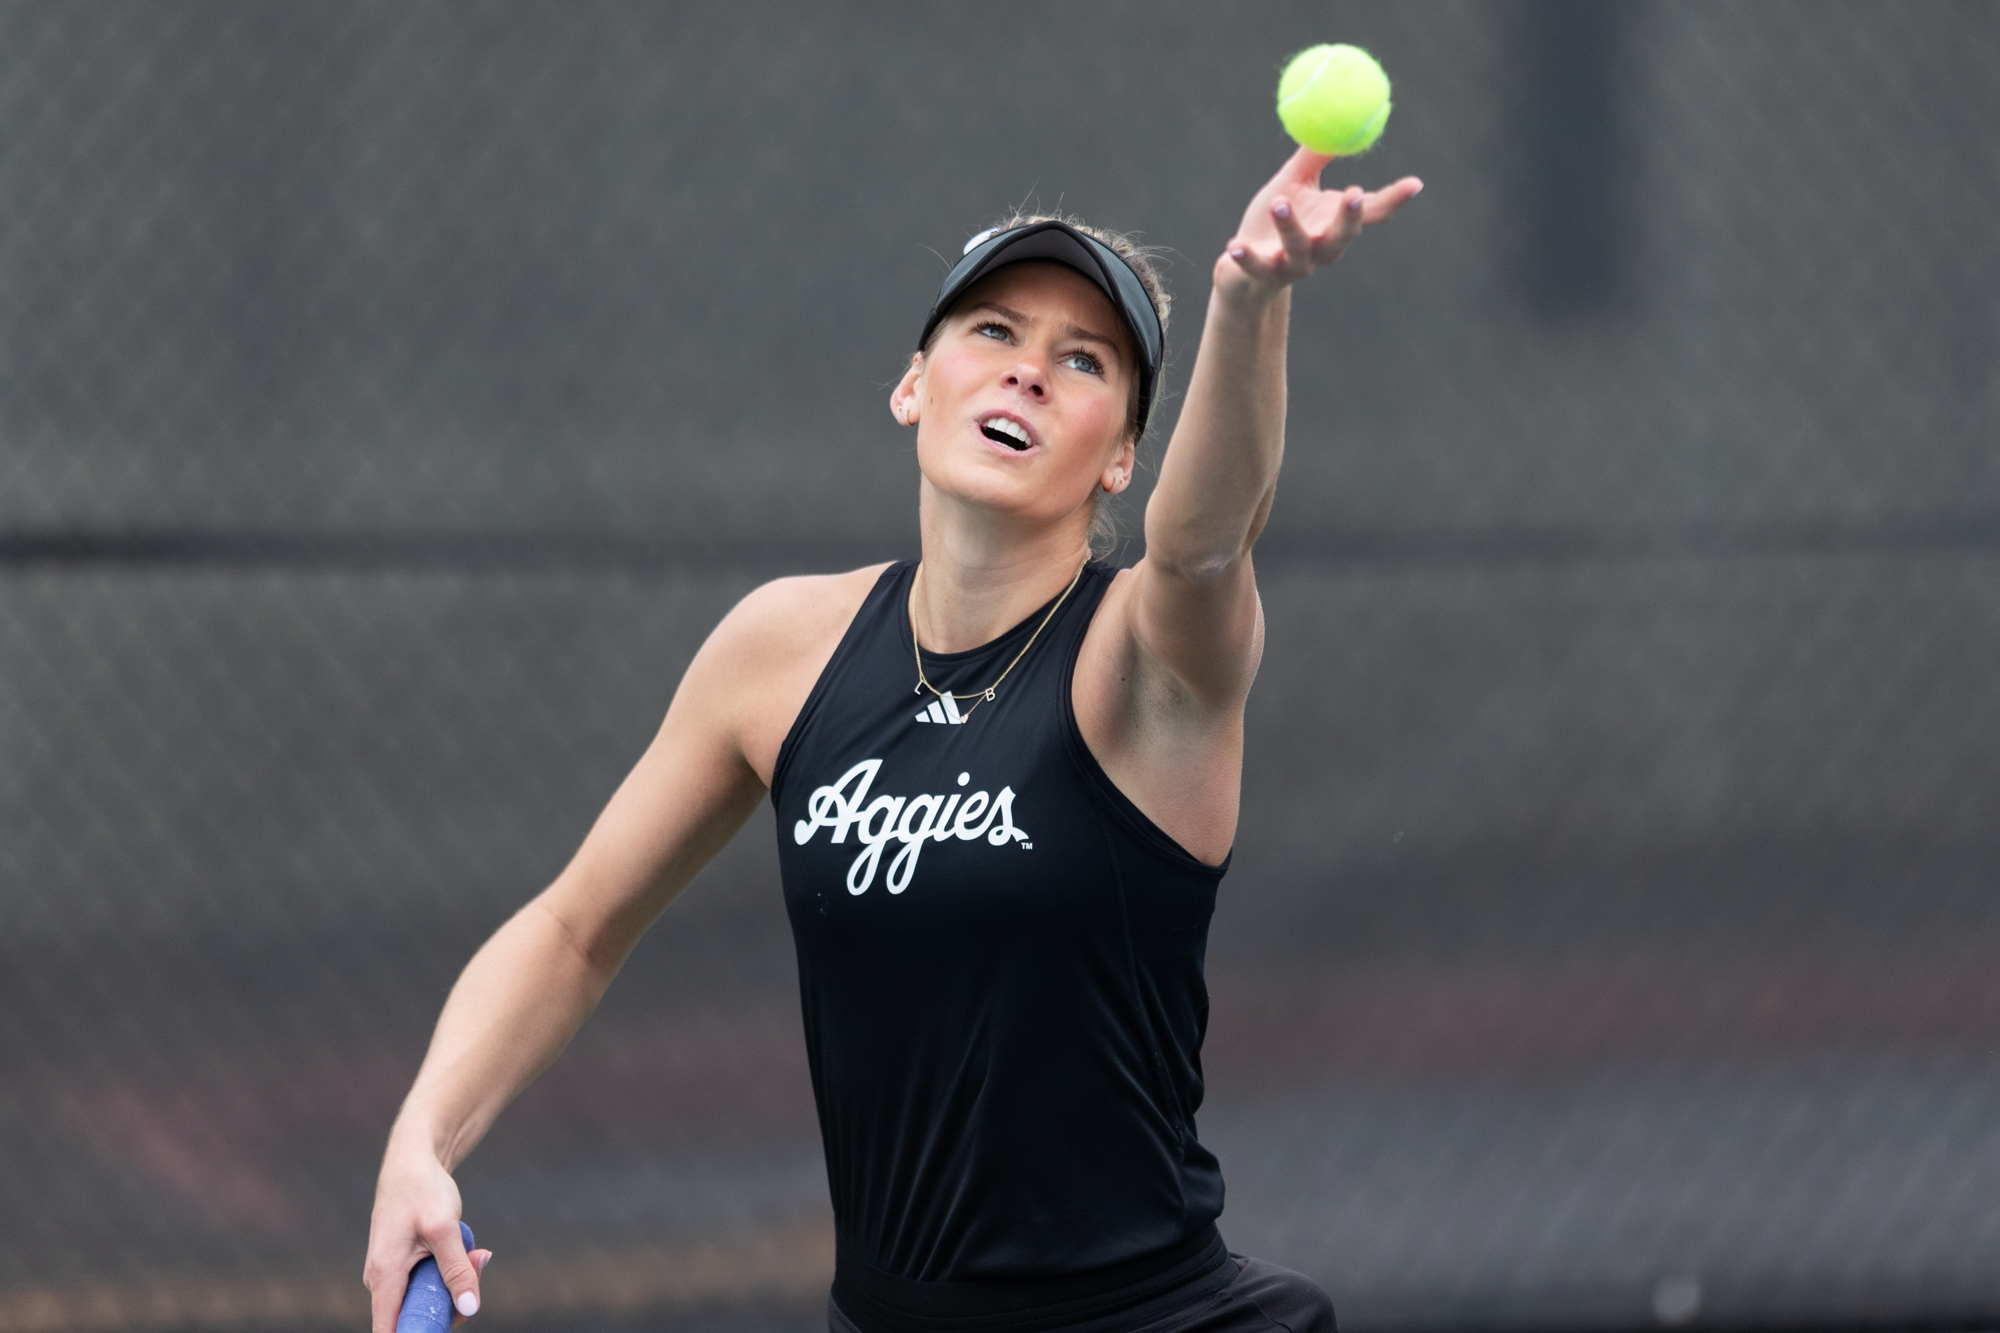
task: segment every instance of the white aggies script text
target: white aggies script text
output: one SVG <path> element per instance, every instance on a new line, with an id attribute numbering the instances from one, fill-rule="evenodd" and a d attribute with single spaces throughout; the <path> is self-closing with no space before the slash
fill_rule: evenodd
<path id="1" fill-rule="evenodd" d="M 952 840 L 975 841 L 983 837 L 992 847 L 1029 841 L 1029 835 L 1012 824 L 1013 790 L 1004 786 L 996 798 L 981 790 L 960 798 L 962 794 L 906 796 L 868 795 L 883 761 L 869 758 L 854 765 L 837 782 L 816 788 L 808 801 L 808 817 L 796 821 L 793 832 L 796 844 L 804 846 L 821 827 L 832 829 L 831 843 L 843 844 L 852 830 L 863 847 L 850 866 L 845 882 L 851 895 L 861 895 L 871 886 L 885 847 L 891 840 L 903 844 L 889 864 L 885 884 L 890 894 L 900 894 L 909 886 L 925 843 Z M 969 776 L 961 773 L 958 783 L 967 784 Z"/>

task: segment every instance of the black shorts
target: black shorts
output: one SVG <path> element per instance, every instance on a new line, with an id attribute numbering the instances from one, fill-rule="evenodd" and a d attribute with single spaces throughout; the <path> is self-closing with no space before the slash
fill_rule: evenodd
<path id="1" fill-rule="evenodd" d="M 1334 1308 L 1328 1294 L 1309 1278 L 1267 1262 L 1231 1253 L 1238 1272 L 1225 1286 L 1193 1299 L 1187 1306 L 1133 1328 L 1130 1333 L 1313 1333 L 1337 1333 Z M 861 1333 L 829 1297 L 828 1320 L 830 1333 Z"/>

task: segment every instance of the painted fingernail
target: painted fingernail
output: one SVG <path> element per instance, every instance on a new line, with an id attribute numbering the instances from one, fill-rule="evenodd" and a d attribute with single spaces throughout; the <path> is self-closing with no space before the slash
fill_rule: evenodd
<path id="1" fill-rule="evenodd" d="M 477 1314 L 479 1307 L 479 1300 L 477 1294 L 470 1289 L 457 1296 L 455 1304 L 457 1309 L 460 1314 L 469 1318 Z"/>
<path id="2" fill-rule="evenodd" d="M 1347 206 L 1350 211 L 1359 211 L 1363 205 L 1363 197 L 1357 194 L 1349 197 L 1347 201 Z"/>
<path id="3" fill-rule="evenodd" d="M 1292 211 L 1288 201 L 1280 200 L 1273 207 L 1274 215 L 1279 218 L 1289 218 Z"/>
<path id="4" fill-rule="evenodd" d="M 1245 248 L 1241 246 L 1232 246 L 1227 250 L 1230 257 L 1240 260 L 1246 256 L 1247 252 Z"/>
<path id="5" fill-rule="evenodd" d="M 483 1273 L 493 1257 L 491 1252 L 487 1252 L 477 1260 L 477 1264 L 479 1271 Z"/>

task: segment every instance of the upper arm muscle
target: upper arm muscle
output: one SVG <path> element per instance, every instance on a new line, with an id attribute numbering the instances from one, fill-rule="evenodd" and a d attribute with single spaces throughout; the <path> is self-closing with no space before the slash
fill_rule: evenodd
<path id="1" fill-rule="evenodd" d="M 1193 579 L 1141 561 L 1131 576 L 1134 587 L 1129 599 L 1129 631 L 1145 664 L 1168 674 L 1194 703 L 1208 709 L 1239 710 L 1254 677 L 1262 647 L 1262 616 L 1251 560 L 1247 554 L 1212 575 Z"/>
<path id="2" fill-rule="evenodd" d="M 1243 706 L 1261 647 L 1262 619 L 1247 561 L 1240 568 L 1200 582 L 1161 576 L 1143 563 L 1114 582 L 1087 634 L 1071 690 L 1083 739 L 1107 775 L 1144 814 L 1197 859 L 1217 865 L 1233 843 L 1240 788 Z"/>

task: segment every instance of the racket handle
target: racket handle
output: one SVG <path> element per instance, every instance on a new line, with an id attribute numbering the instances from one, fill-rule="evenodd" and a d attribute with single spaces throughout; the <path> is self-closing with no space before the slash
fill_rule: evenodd
<path id="1" fill-rule="evenodd" d="M 435 1258 L 426 1256 L 413 1267 L 396 1324 L 396 1333 L 448 1333 L 455 1313 L 452 1294 L 443 1281 Z M 459 1225 L 463 1244 L 468 1253 L 475 1245 L 472 1229 L 461 1221 Z"/>

